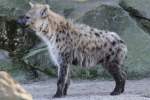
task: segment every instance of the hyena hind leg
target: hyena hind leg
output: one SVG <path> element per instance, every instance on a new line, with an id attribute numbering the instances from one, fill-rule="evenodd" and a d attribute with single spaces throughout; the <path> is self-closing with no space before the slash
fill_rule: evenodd
<path id="1" fill-rule="evenodd" d="M 116 83 L 114 90 L 109 94 L 112 95 L 118 95 L 124 92 L 125 85 L 126 79 L 126 74 L 123 70 L 122 68 L 121 70 L 121 66 L 118 64 L 111 62 L 113 63 L 108 63 L 110 64 L 106 66 L 108 67 L 106 67 L 109 73 L 111 74 L 115 81 L 115 85 Z"/>

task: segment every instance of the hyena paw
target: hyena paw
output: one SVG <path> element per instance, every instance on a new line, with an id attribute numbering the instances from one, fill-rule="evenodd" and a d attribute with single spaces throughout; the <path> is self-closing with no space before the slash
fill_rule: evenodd
<path id="1" fill-rule="evenodd" d="M 118 89 L 114 89 L 114 91 L 109 94 L 111 95 L 118 95 L 124 92 L 124 89 L 122 88 Z"/>
<path id="2" fill-rule="evenodd" d="M 56 94 L 52 97 L 55 98 L 59 98 L 63 96 L 63 95 L 59 93 L 60 94 Z"/>

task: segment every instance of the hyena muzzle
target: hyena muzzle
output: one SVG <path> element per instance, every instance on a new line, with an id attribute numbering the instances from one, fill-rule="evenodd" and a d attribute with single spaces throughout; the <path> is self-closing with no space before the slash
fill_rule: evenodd
<path id="1" fill-rule="evenodd" d="M 80 24 L 73 24 L 65 19 L 64 17 L 50 10 L 48 5 L 40 4 L 31 4 L 30 2 L 31 8 L 23 17 L 22 17 L 18 19 L 18 23 L 23 26 L 25 26 L 35 31 L 36 35 L 42 39 L 48 46 L 48 49 L 51 57 L 54 63 L 57 65 L 58 69 L 58 74 L 57 89 L 56 93 L 53 97 L 61 97 L 67 95 L 67 90 L 69 86 L 70 82 L 70 75 L 69 71 L 70 65 L 75 64 L 77 64 L 84 67 L 89 66 L 89 67 L 94 66 L 97 64 L 102 64 L 102 65 L 113 77 L 115 81 L 116 85 L 111 95 L 117 95 L 124 92 L 125 83 L 126 79 L 126 73 L 122 70 L 121 66 L 122 66 L 127 53 L 127 48 L 123 40 L 115 33 L 96 29 L 97 28 L 92 28 L 86 25 Z"/>

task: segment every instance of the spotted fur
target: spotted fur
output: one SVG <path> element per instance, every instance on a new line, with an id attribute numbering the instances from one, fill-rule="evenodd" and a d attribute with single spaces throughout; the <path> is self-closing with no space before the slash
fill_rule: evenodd
<path id="1" fill-rule="evenodd" d="M 51 57 L 53 61 L 58 67 L 58 76 L 57 89 L 56 93 L 53 97 L 59 97 L 64 96 L 67 94 L 67 90 L 70 82 L 69 75 L 70 77 L 69 69 L 70 65 L 74 64 L 78 64 L 82 67 L 93 67 L 98 64 L 102 64 L 104 68 L 106 68 L 111 75 L 112 75 L 115 80 L 116 84 L 116 86 L 113 92 L 111 92 L 111 95 L 116 95 L 122 93 L 124 90 L 126 75 L 124 71 L 121 68 L 122 65 L 127 53 L 127 48 L 123 40 L 114 32 L 112 32 L 101 30 L 96 29 L 83 24 L 74 24 L 68 21 L 62 16 L 50 10 L 48 5 L 38 4 L 33 5 L 32 3 L 31 8 L 21 20 L 20 23 L 25 25 L 32 29 L 32 30 L 36 31 L 37 36 L 39 36 L 48 46 L 49 52 Z"/>

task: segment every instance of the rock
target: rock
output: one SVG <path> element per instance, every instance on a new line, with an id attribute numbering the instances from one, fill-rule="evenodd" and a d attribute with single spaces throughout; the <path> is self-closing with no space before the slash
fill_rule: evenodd
<path id="1" fill-rule="evenodd" d="M 149 19 L 150 19 L 150 11 L 149 13 L 150 5 L 149 7 L 150 3 L 150 0 L 121 0 L 120 3 L 121 7 L 122 7 L 126 10 L 128 11 L 132 14 L 136 16 L 143 17 Z"/>
<path id="2" fill-rule="evenodd" d="M 4 71 L 0 71 L 0 100 L 33 100 L 31 95 L 25 90 L 24 90 L 22 86 L 11 78 L 10 75 L 9 75 L 5 72 Z"/>
<path id="3" fill-rule="evenodd" d="M 0 60 L 4 60 L 8 61 L 9 59 L 9 53 L 7 51 L 3 50 L 0 49 Z"/>
<path id="4" fill-rule="evenodd" d="M 131 77 L 137 77 L 148 76 L 150 75 L 146 74 L 150 72 L 149 68 L 150 62 L 149 64 L 150 54 L 149 52 L 150 48 L 149 44 L 150 42 L 150 36 L 141 29 L 136 23 L 128 14 L 128 13 L 121 8 L 117 6 L 104 4 L 88 12 L 82 17 L 78 20 L 81 22 L 97 28 L 100 29 L 108 30 L 116 32 L 124 39 L 127 44 L 128 50 L 127 61 L 126 59 L 125 65 L 124 65 L 128 73 L 128 75 L 131 79 Z"/>
<path id="5" fill-rule="evenodd" d="M 1 11 L 0 16 L 4 16 L 10 18 L 8 19 L 12 18 L 15 19 L 19 16 L 24 15 L 26 11 L 30 8 L 29 4 L 30 0 L 1 0 L 0 3 L 0 13 Z M 35 1 L 38 2 L 43 3 L 46 1 L 42 0 L 37 0 Z M 32 0 L 34 1 L 36 0 L 34 0 Z"/>
<path id="6" fill-rule="evenodd" d="M 49 0 L 48 4 L 50 5 L 51 9 L 60 14 L 65 16 L 67 18 L 75 20 L 79 18 L 84 15 L 84 14 L 90 10 L 94 9 L 95 8 L 101 4 L 106 3 L 116 4 L 120 1 L 118 0 L 91 0 L 93 1 L 89 0 Z"/>
<path id="7" fill-rule="evenodd" d="M 142 29 L 150 34 L 150 11 L 149 13 L 150 5 L 149 7 L 150 3 L 150 0 L 121 0 L 120 2 L 120 6 L 128 12 L 129 12 L 129 13 L 132 17 L 136 19 L 136 21 Z"/>

